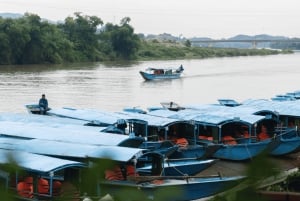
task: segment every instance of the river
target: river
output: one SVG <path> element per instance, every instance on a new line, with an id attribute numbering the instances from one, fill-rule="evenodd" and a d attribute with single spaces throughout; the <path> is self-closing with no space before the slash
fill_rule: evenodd
<path id="1" fill-rule="evenodd" d="M 43 92 L 47 95 L 50 107 L 55 108 L 63 107 L 90 108 L 112 111 L 118 111 L 126 107 L 140 107 L 144 109 L 150 106 L 157 106 L 163 101 L 173 101 L 180 104 L 215 103 L 220 98 L 230 98 L 240 101 L 251 98 L 269 98 L 275 95 L 300 89 L 300 53 L 284 55 L 259 56 L 180 60 L 156 61 L 145 61 L 129 63 L 86 63 L 62 65 L 37 65 L 15 66 L 0 66 L 0 112 L 25 112 L 24 104 L 37 102 Z M 159 81 L 144 81 L 138 72 L 148 67 L 178 67 L 181 63 L 185 69 L 183 78 L 177 80 Z"/>

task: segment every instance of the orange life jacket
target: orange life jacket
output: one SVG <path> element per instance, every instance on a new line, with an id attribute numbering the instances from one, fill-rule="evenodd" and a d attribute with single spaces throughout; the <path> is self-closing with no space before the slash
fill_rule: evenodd
<path id="1" fill-rule="evenodd" d="M 198 138 L 202 140 L 206 140 L 213 141 L 213 137 L 209 136 L 199 135 L 199 137 Z"/>
<path id="2" fill-rule="evenodd" d="M 187 147 L 188 146 L 188 142 L 186 138 L 179 138 L 176 140 L 176 144 L 180 146 L 178 147 Z"/>
<path id="3" fill-rule="evenodd" d="M 237 144 L 236 140 L 231 136 L 225 136 L 221 138 L 223 139 L 222 140 L 224 144 L 229 144 L 233 145 Z"/>
<path id="4" fill-rule="evenodd" d="M 52 192 L 54 196 L 59 196 L 61 194 L 62 190 L 62 183 L 60 181 L 54 180 L 52 186 Z"/>
<path id="5" fill-rule="evenodd" d="M 259 133 L 257 137 L 259 141 L 260 140 L 264 140 L 270 138 L 268 134 L 264 132 L 260 132 L 262 133 Z"/>
<path id="6" fill-rule="evenodd" d="M 17 187 L 17 191 L 19 195 L 25 198 L 33 198 L 33 178 L 31 177 L 27 177 L 23 180 L 25 181 L 18 182 Z"/>
<path id="7" fill-rule="evenodd" d="M 126 168 L 126 175 L 129 176 L 138 176 L 138 174 L 135 170 L 135 167 L 132 165 L 127 165 Z"/>
<path id="8" fill-rule="evenodd" d="M 123 175 L 120 167 L 118 166 L 117 166 L 112 170 L 106 170 L 105 173 L 105 179 L 110 180 L 124 180 L 124 176 Z"/>
<path id="9" fill-rule="evenodd" d="M 43 194 L 47 194 L 49 193 L 49 189 L 50 189 L 48 180 L 41 178 L 38 180 L 38 193 Z"/>

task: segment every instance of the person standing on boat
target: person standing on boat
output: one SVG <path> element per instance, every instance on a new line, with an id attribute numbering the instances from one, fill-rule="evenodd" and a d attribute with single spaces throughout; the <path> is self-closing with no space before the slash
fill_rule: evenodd
<path id="1" fill-rule="evenodd" d="M 45 114 L 47 110 L 48 111 L 49 110 L 48 105 L 48 100 L 46 98 L 45 94 L 42 94 L 42 96 L 39 101 L 40 112 L 41 114 Z"/>

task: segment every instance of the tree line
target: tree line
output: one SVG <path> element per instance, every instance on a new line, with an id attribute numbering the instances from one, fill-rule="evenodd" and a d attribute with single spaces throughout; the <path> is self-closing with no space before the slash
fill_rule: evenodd
<path id="1" fill-rule="evenodd" d="M 108 23 L 103 26 L 103 22 L 98 16 L 87 16 L 80 13 L 74 13 L 74 17 L 67 17 L 63 23 L 54 24 L 41 19 L 38 15 L 26 13 L 22 18 L 13 19 L 11 18 L 0 18 L 0 64 L 28 64 L 51 63 L 73 62 L 100 61 L 119 58 L 126 59 L 132 59 L 137 51 L 140 41 L 138 35 L 134 33 L 134 29 L 129 24 L 130 18 L 126 17 L 122 19 L 120 25 L 115 25 Z"/>
<path id="2" fill-rule="evenodd" d="M 36 14 L 25 13 L 23 17 L 14 19 L 0 17 L 0 65 L 21 64 L 35 64 L 48 63 L 53 64 L 71 62 L 87 62 L 120 60 L 151 59 L 172 59 L 235 56 L 278 54 L 278 51 L 266 50 L 246 50 L 192 47 L 188 40 L 183 44 L 178 44 L 172 41 L 166 45 L 156 40 L 146 41 L 142 35 L 134 34 L 134 29 L 129 23 L 131 18 L 125 17 L 121 20 L 120 24 L 104 23 L 98 16 L 88 16 L 81 13 L 74 13 L 74 17 L 68 17 L 61 23 L 54 24 L 42 19 Z"/>

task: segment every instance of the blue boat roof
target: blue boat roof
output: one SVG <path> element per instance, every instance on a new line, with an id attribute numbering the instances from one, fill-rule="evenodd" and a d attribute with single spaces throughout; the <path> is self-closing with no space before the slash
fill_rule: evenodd
<path id="1" fill-rule="evenodd" d="M 65 117 L 93 122 L 98 121 L 102 123 L 109 124 L 109 125 L 117 123 L 117 122 L 119 118 L 111 112 L 97 110 L 87 109 L 81 109 L 69 108 L 65 107 L 64 108 L 54 109 L 49 110 L 51 111 L 46 112 L 51 115 L 57 115 L 55 116 Z"/>
<path id="2" fill-rule="evenodd" d="M 187 106 L 186 109 L 175 112 L 176 111 L 160 110 L 154 110 L 148 114 L 167 117 L 169 118 L 180 119 L 188 121 L 195 121 L 203 123 L 212 124 L 216 125 L 226 123 L 226 122 L 241 121 L 245 123 L 252 124 L 264 119 L 266 117 L 252 114 L 253 109 L 237 109 L 237 107 L 230 107 L 218 105 L 204 105 L 191 106 Z"/>
<path id="3" fill-rule="evenodd" d="M 30 139 L 28 140 L 24 139 L 20 139 L 9 137 L 0 137 L 0 149 L 8 149 L 21 151 L 39 154 L 55 156 L 64 157 L 85 159 L 90 158 L 104 159 L 105 158 L 110 159 L 116 161 L 126 162 L 130 160 L 135 157 L 137 158 L 141 156 L 144 150 L 142 149 L 132 148 L 113 146 L 100 146 L 83 144 L 62 142 L 58 141 L 45 140 L 39 139 Z"/>
<path id="4" fill-rule="evenodd" d="M 45 115 L 38 115 L 23 113 L 8 113 L 2 112 L 4 113 L 0 113 L 0 121 L 10 121 L 23 122 L 30 123 L 34 122 L 39 123 L 50 124 L 54 126 L 67 125 L 83 125 L 87 123 L 87 121 L 74 119 L 57 117 L 53 116 Z"/>
<path id="5" fill-rule="evenodd" d="M 268 110 L 273 111 L 281 115 L 292 116 L 300 116 L 300 100 L 286 101 L 280 102 L 282 101 L 275 101 L 263 99 L 250 99 L 245 101 L 244 101 L 240 107 L 248 107 L 253 108 L 257 111 Z"/>
<path id="6" fill-rule="evenodd" d="M 118 134 L 102 133 L 97 131 L 91 130 L 86 126 L 73 126 L 75 125 L 65 127 L 61 125 L 61 127 L 57 125 L 57 127 L 33 122 L 30 123 L 28 122 L 0 121 L 0 134 L 2 134 L 20 137 L 27 138 L 32 138 L 48 140 L 69 142 L 82 144 L 105 145 L 117 145 L 127 140 L 130 136 Z"/>
<path id="7" fill-rule="evenodd" d="M 70 109 L 62 108 L 64 109 L 60 109 L 50 110 L 49 112 L 50 114 L 54 114 L 66 117 L 79 119 L 86 120 L 92 122 L 100 122 L 109 124 L 113 124 L 117 123 L 120 119 L 128 121 L 143 121 L 149 125 L 154 126 L 159 126 L 163 127 L 178 122 L 179 120 L 172 119 L 155 116 L 153 116 L 145 114 L 130 112 L 109 112 L 97 110 L 87 109 Z"/>
<path id="8" fill-rule="evenodd" d="M 12 159 L 22 168 L 29 171 L 41 173 L 46 173 L 58 171 L 68 167 L 83 167 L 87 166 L 84 163 L 61 159 L 56 158 L 47 156 L 41 155 L 25 152 L 13 150 L 8 150 L 0 149 L 0 163 L 2 164 L 6 164 L 11 163 L 10 159 Z"/>
<path id="9" fill-rule="evenodd" d="M 129 112 L 119 112 L 116 114 L 121 115 L 122 115 L 123 118 L 129 121 L 131 120 L 134 121 L 142 121 L 146 122 L 149 126 L 163 127 L 167 127 L 166 126 L 181 122 L 187 122 L 187 121 L 180 119 L 174 119 L 163 116 L 155 115 L 150 114 L 152 113 L 146 114 L 135 113 Z"/>

